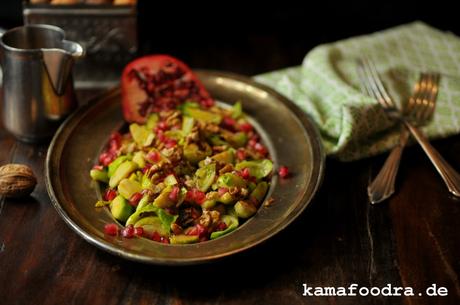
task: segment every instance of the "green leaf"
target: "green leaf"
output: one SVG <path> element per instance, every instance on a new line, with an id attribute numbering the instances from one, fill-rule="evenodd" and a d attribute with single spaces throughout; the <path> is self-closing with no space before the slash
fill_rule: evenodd
<path id="1" fill-rule="evenodd" d="M 135 123 L 131 123 L 129 127 L 130 132 L 133 138 L 133 139 L 139 147 L 149 146 L 153 141 L 155 136 L 154 133 L 147 128 L 146 125 L 140 125 Z"/>
<path id="2" fill-rule="evenodd" d="M 269 175 L 271 172 L 273 168 L 273 162 L 268 159 L 264 159 L 262 160 L 244 161 L 237 164 L 236 164 L 235 168 L 238 170 L 243 170 L 241 169 L 247 168 L 249 169 L 250 175 L 256 177 L 256 179 L 261 179 Z"/>
<path id="3" fill-rule="evenodd" d="M 191 101 L 187 101 L 178 106 L 178 109 L 184 114 L 186 114 L 189 109 L 194 108 L 198 108 L 200 107 L 198 103 L 190 100 Z"/>
<path id="4" fill-rule="evenodd" d="M 146 125 L 146 126 L 148 130 L 152 130 L 156 125 L 159 119 L 159 117 L 157 113 L 152 113 L 154 114 L 150 114 L 147 120 Z"/>
<path id="5" fill-rule="evenodd" d="M 95 205 L 96 208 L 102 207 L 110 205 L 111 202 L 109 201 L 98 200 Z"/>
<path id="6" fill-rule="evenodd" d="M 239 225 L 238 218 L 234 216 L 230 215 L 224 215 L 222 216 L 222 220 L 227 226 L 226 230 L 212 232 L 210 237 L 211 239 L 215 239 L 222 236 L 227 234 L 231 232 L 236 229 Z"/>
<path id="7" fill-rule="evenodd" d="M 182 125 L 182 129 L 183 135 L 188 136 L 186 135 L 190 134 L 194 126 L 195 121 L 196 120 L 191 117 L 184 116 L 183 118 Z"/>
<path id="8" fill-rule="evenodd" d="M 98 181 L 105 183 L 108 183 L 109 179 L 108 178 L 107 172 L 108 171 L 104 170 L 91 169 L 90 171 L 90 175 L 93 180 Z"/>
<path id="9" fill-rule="evenodd" d="M 169 232 L 172 223 L 173 223 L 177 220 L 178 216 L 179 215 L 172 215 L 168 213 L 163 209 L 158 209 L 158 213 L 157 213 L 162 223 L 164 230 L 168 230 Z"/>
<path id="10" fill-rule="evenodd" d="M 108 177 L 110 178 L 116 170 L 121 164 L 122 163 L 126 160 L 127 160 L 127 156 L 126 156 L 123 155 L 118 157 L 108 165 Z"/>
<path id="11" fill-rule="evenodd" d="M 142 208 L 133 213 L 127 220 L 126 222 L 126 226 L 130 224 L 134 225 L 139 220 L 146 215 L 157 214 L 159 213 L 159 208 L 155 206 L 151 203 L 149 203 Z"/>
<path id="12" fill-rule="evenodd" d="M 197 108 L 188 108 L 184 111 L 185 115 L 186 115 L 191 117 L 199 121 L 203 121 L 203 122 L 219 124 L 222 120 L 222 116 L 216 113 L 215 113 Z"/>
<path id="13" fill-rule="evenodd" d="M 240 101 L 239 101 L 235 103 L 232 108 L 232 118 L 237 119 L 242 116 L 243 112 L 242 109 L 242 105 Z"/>
<path id="14" fill-rule="evenodd" d="M 195 175 L 196 177 L 196 181 L 198 189 L 203 192 L 206 192 L 213 183 L 216 175 L 216 165 L 215 163 L 211 163 L 202 167 L 197 170 Z"/>

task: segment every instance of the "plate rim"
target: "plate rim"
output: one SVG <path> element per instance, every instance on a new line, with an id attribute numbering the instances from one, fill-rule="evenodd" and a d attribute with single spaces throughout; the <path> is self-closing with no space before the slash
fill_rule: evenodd
<path id="1" fill-rule="evenodd" d="M 277 228 L 255 241 L 233 250 L 224 252 L 217 255 L 210 255 L 201 257 L 187 258 L 161 258 L 131 253 L 123 250 L 106 240 L 102 240 L 81 228 L 67 213 L 61 205 L 53 187 L 51 175 L 52 168 L 51 166 L 53 154 L 60 142 L 60 138 L 65 136 L 73 131 L 75 126 L 83 119 L 85 113 L 98 106 L 98 104 L 114 96 L 119 95 L 121 90 L 119 85 L 109 89 L 91 98 L 88 102 L 73 113 L 63 122 L 54 135 L 47 152 L 45 163 L 45 185 L 52 204 L 65 223 L 74 231 L 85 240 L 91 244 L 114 255 L 134 261 L 151 264 L 170 265 L 187 265 L 203 263 L 217 260 L 246 250 L 261 244 L 282 231 L 301 215 L 317 194 L 318 190 L 322 183 L 325 171 L 325 161 L 326 157 L 320 134 L 318 129 L 309 115 L 303 111 L 289 99 L 275 90 L 248 77 L 230 72 L 219 71 L 215 70 L 201 70 L 197 69 L 193 71 L 199 76 L 204 75 L 214 77 L 221 77 L 228 78 L 245 83 L 262 90 L 273 96 L 287 108 L 298 119 L 308 135 L 311 144 L 313 163 L 316 165 L 312 172 L 312 180 L 308 187 L 309 191 L 305 193 L 301 201 L 302 205 L 296 212 L 279 224 Z"/>

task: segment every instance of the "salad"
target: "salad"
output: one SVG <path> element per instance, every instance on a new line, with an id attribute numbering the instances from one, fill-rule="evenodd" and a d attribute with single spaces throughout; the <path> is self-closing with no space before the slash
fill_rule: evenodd
<path id="1" fill-rule="evenodd" d="M 194 243 L 218 238 L 231 232 L 255 214 L 264 201 L 273 171 L 273 165 L 266 147 L 243 111 L 241 102 L 237 102 L 230 108 L 217 105 L 196 76 L 185 64 L 174 58 L 166 55 L 152 55 L 135 60 L 126 67 L 122 76 L 122 107 L 125 120 L 129 123 L 127 130 L 113 133 L 96 165 L 90 170 L 90 175 L 103 189 L 103 196 L 96 204 L 96 208 L 108 208 L 118 223 L 105 224 L 105 233 L 109 235 L 121 235 L 126 238 L 145 237 L 158 242 L 178 244 Z M 285 178 L 288 174 L 287 167 L 279 167 L 279 175 Z"/>
<path id="2" fill-rule="evenodd" d="M 131 123 L 127 133 L 113 133 L 106 152 L 102 153 L 98 164 L 90 172 L 91 177 L 102 184 L 105 190 L 103 200 L 97 202 L 96 207 L 108 206 L 114 218 L 126 226 L 122 233 L 126 237 L 137 235 L 148 237 L 160 242 L 175 243 L 192 243 L 220 237 L 234 230 L 245 220 L 254 215 L 264 199 L 268 189 L 273 166 L 265 146 L 260 142 L 260 138 L 242 111 L 241 103 L 236 103 L 230 110 L 215 105 L 205 109 L 193 101 L 188 101 L 175 109 L 150 114 L 145 124 Z M 116 158 L 112 160 L 107 158 L 108 151 Z"/>

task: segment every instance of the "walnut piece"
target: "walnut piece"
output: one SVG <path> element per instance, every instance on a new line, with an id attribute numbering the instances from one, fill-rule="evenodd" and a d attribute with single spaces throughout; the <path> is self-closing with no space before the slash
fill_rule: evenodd
<path id="1" fill-rule="evenodd" d="M 25 165 L 21 164 L 7 164 L 0 167 L 0 195 L 11 198 L 26 196 L 30 194 L 34 189 L 37 183 L 37 180 L 31 168 Z"/>

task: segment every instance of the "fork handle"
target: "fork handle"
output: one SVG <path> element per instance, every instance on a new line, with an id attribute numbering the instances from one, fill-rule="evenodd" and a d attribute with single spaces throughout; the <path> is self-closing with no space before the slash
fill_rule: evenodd
<path id="1" fill-rule="evenodd" d="M 372 204 L 380 203 L 391 196 L 395 191 L 395 183 L 396 177 L 398 170 L 402 153 L 407 142 L 409 134 L 408 130 L 402 126 L 401 131 L 400 139 L 400 143 L 392 149 L 384 164 L 378 174 L 375 178 L 369 185 L 367 190 L 369 199 Z"/>
<path id="2" fill-rule="evenodd" d="M 411 123 L 404 121 L 405 125 L 409 130 L 425 152 L 441 176 L 449 190 L 454 196 L 460 197 L 460 176 L 442 157 L 439 153 L 429 142 L 422 132 L 415 127 Z"/>

